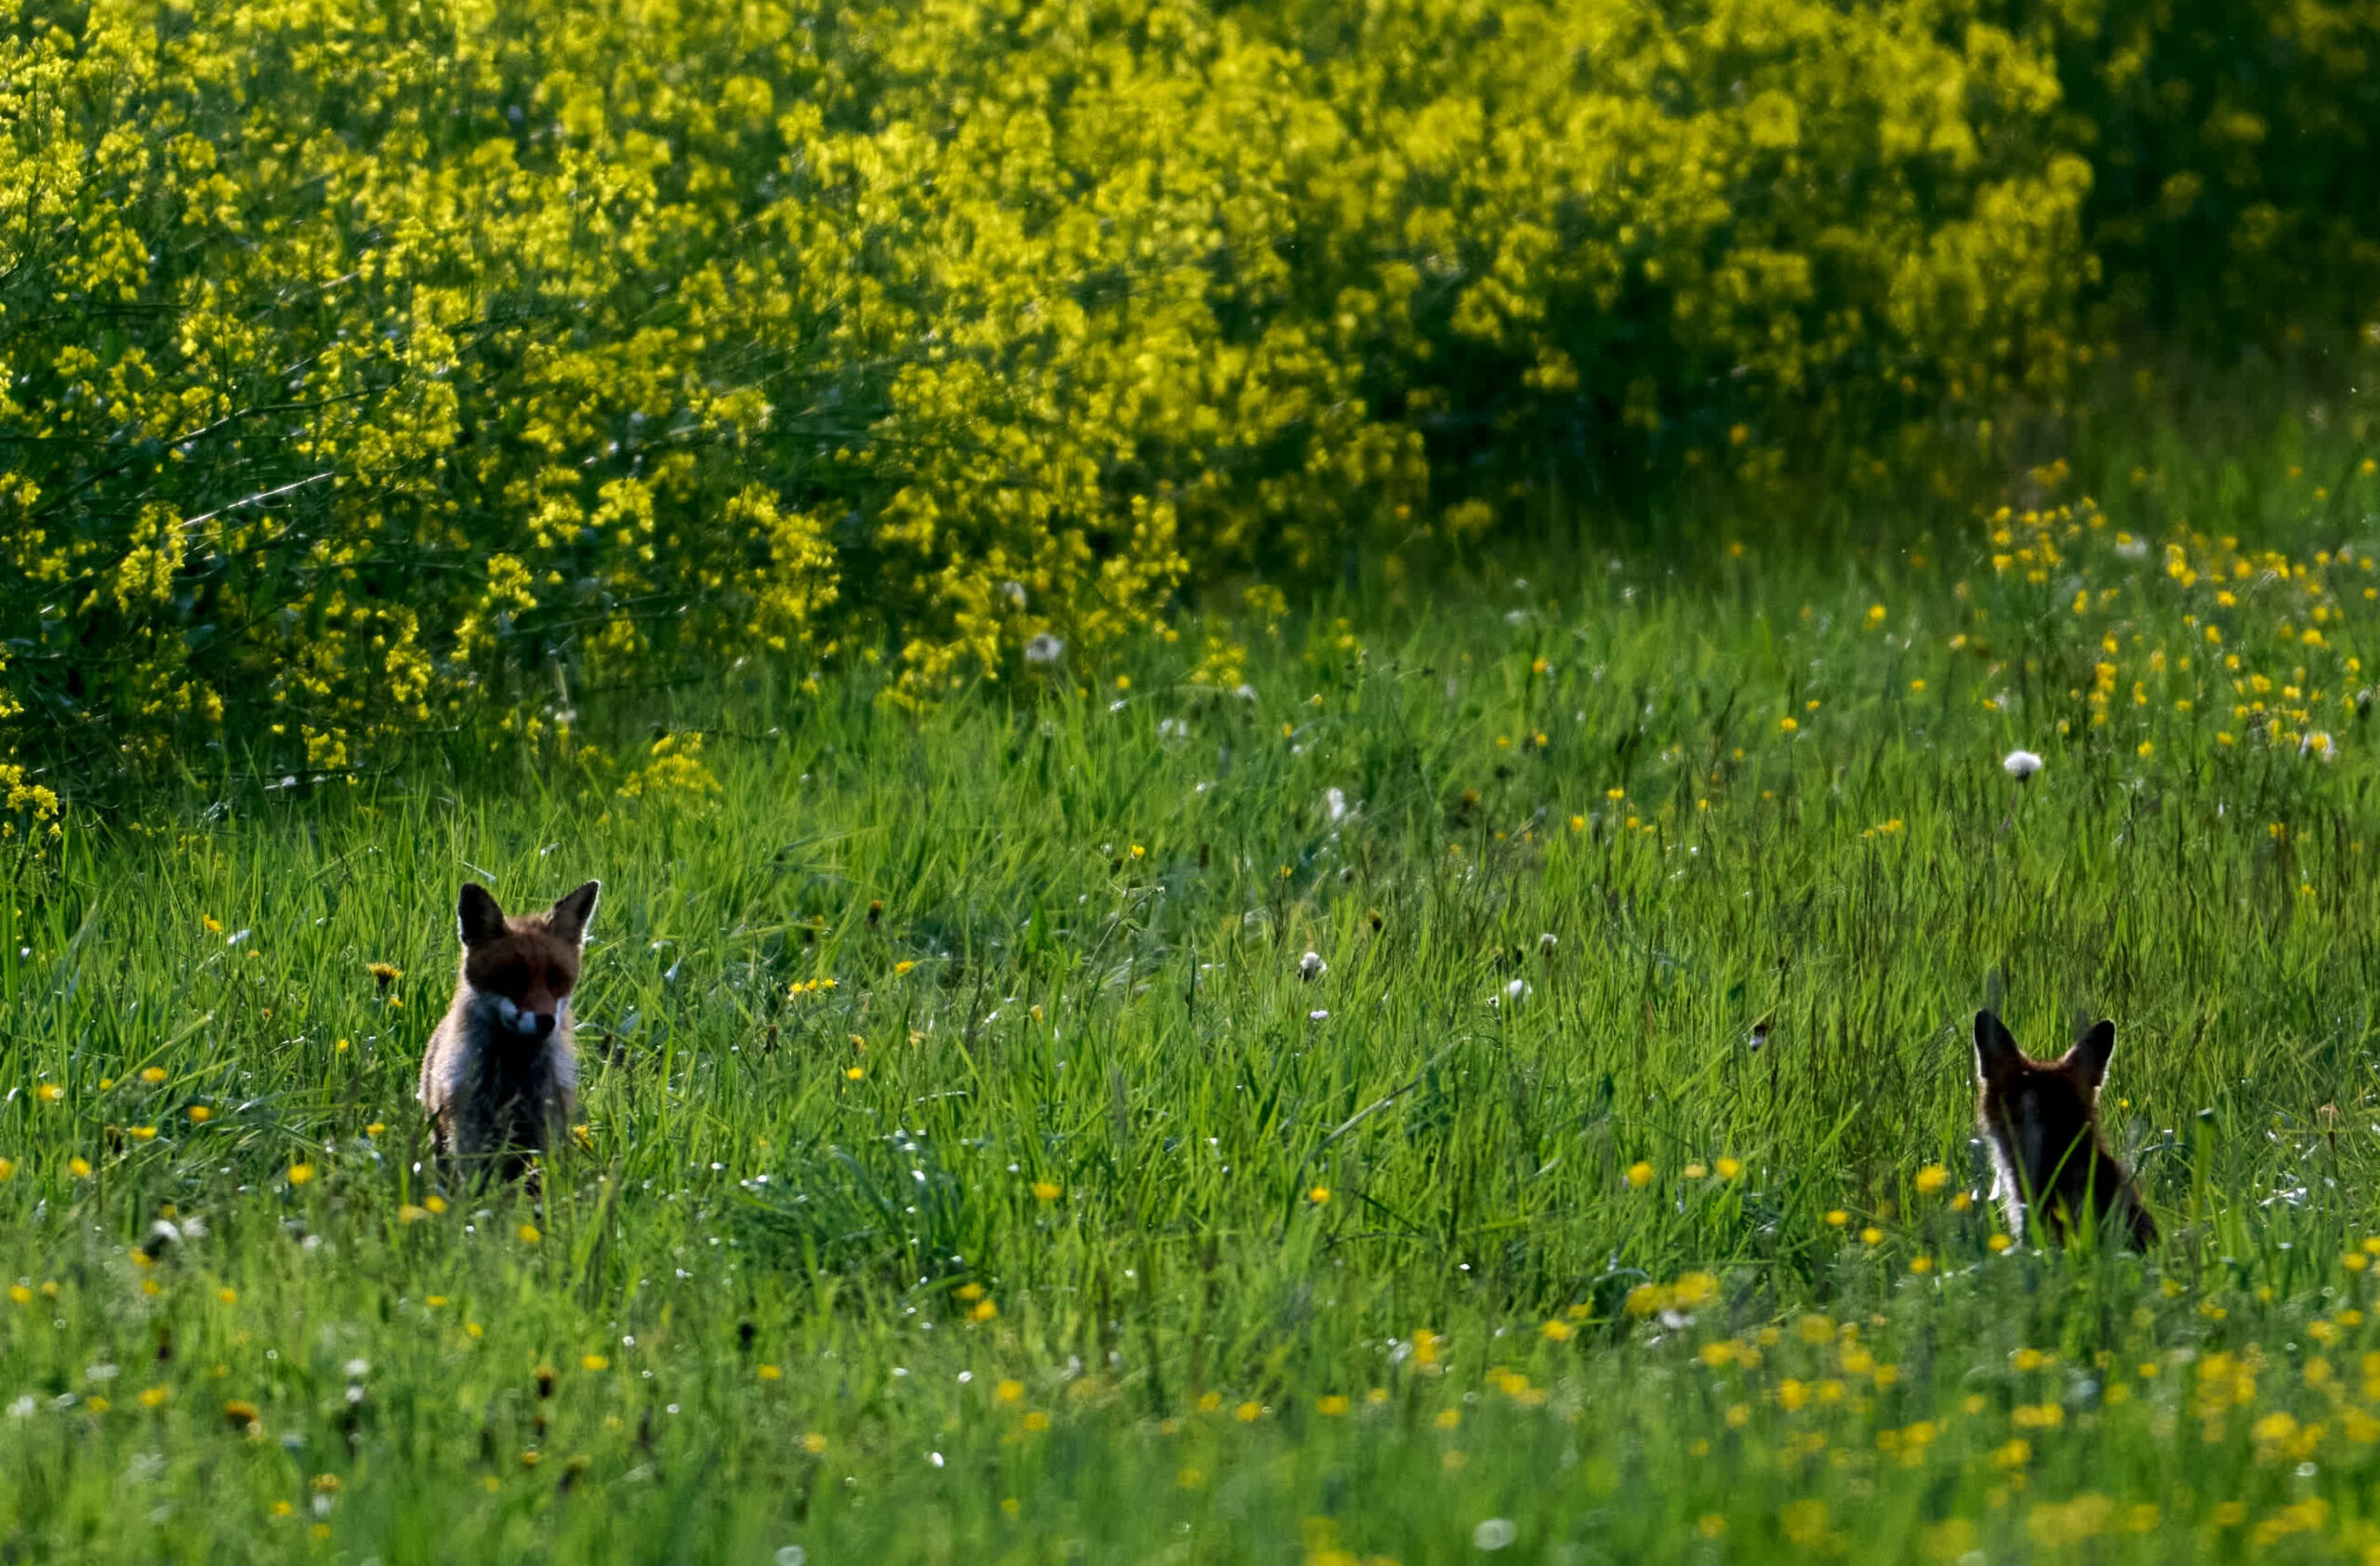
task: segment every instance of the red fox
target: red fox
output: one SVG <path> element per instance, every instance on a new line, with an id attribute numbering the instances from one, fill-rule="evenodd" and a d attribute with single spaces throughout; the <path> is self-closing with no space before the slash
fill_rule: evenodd
<path id="1" fill-rule="evenodd" d="M 431 1120 L 437 1150 L 474 1173 L 496 1172 L 508 1178 L 523 1171 L 529 1158 L 566 1137 L 575 1110 L 576 1070 L 569 998 L 580 974 L 583 941 L 601 887 L 590 880 L 539 914 L 508 919 L 488 889 L 473 883 L 462 886 L 457 903 L 462 956 L 456 999 L 430 1040 L 419 1081 L 418 1099 Z"/>
<path id="2" fill-rule="evenodd" d="M 2001 1206 L 2009 1234 L 2021 1238 L 2027 1211 L 2038 1211 L 2053 1237 L 2064 1238 L 2099 1214 L 2112 1214 L 2132 1245 L 2144 1251 L 2157 1242 L 2158 1231 L 2122 1163 L 2108 1151 L 2098 1134 L 2096 1102 L 2114 1047 L 2113 1023 L 2101 1019 L 2059 1060 L 2044 1063 L 2026 1056 L 1993 1010 L 1978 1012 L 1974 1031 L 1979 1087 L 1978 1117 L 1995 1170 L 1993 1198 Z"/>

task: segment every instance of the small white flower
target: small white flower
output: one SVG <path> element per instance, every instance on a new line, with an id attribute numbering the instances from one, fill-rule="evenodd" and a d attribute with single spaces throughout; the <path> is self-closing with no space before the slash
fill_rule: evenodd
<path id="1" fill-rule="evenodd" d="M 1059 661 L 1064 652 L 1064 643 L 1052 633 L 1044 632 L 1036 635 L 1027 642 L 1024 653 L 1025 659 L 1029 664 L 1039 666 L 1052 665 Z"/>
<path id="2" fill-rule="evenodd" d="M 2012 777 L 2021 782 L 2039 771 L 2043 764 L 2042 756 L 2025 750 L 2018 749 L 2011 750 L 2002 763 L 2004 771 Z"/>
<path id="3" fill-rule="evenodd" d="M 1188 734 L 1187 723 L 1179 718 L 1170 717 L 1160 720 L 1157 730 L 1161 740 L 1177 740 L 1186 738 Z"/>
<path id="4" fill-rule="evenodd" d="M 1325 790 L 1324 805 L 1329 820 L 1335 823 L 1343 820 L 1349 812 L 1344 793 L 1341 789 L 1334 787 Z"/>
<path id="5" fill-rule="evenodd" d="M 1483 1551 L 1500 1550 L 1511 1545 L 1517 1536 L 1517 1527 L 1511 1520 L 1501 1518 L 1492 1518 L 1476 1524 L 1473 1533 L 1474 1546 Z"/>
<path id="6" fill-rule="evenodd" d="M 1308 1021 L 1316 1023 L 1327 1021 L 1330 1014 L 1327 1009 L 1316 1009 L 1308 1013 Z"/>
<path id="7" fill-rule="evenodd" d="M 1558 946 L 1558 938 L 1553 932 L 1541 933 L 1538 940 L 1538 949 L 1541 957 L 1550 959 Z"/>
<path id="8" fill-rule="evenodd" d="M 98 1363 L 87 1367 L 86 1373 L 86 1379 L 95 1383 L 104 1383 L 115 1379 L 120 1374 L 120 1367 L 112 1363 Z"/>
<path id="9" fill-rule="evenodd" d="M 1248 703 L 1254 703 L 1258 698 L 1257 689 L 1250 683 L 1243 683 L 1236 688 L 1232 694 L 1236 698 Z"/>
<path id="10" fill-rule="evenodd" d="M 27 1392 L 7 1404 L 7 1412 L 10 1417 L 20 1420 L 29 1419 L 37 1412 L 38 1404 L 34 1397 Z"/>
<path id="11" fill-rule="evenodd" d="M 1021 611 L 1026 607 L 1028 600 L 1026 590 L 1021 582 L 1012 579 L 1001 582 L 999 591 Z"/>
<path id="12" fill-rule="evenodd" d="M 1297 966 L 1302 980 L 1311 981 L 1328 972 L 1328 964 L 1316 951 L 1308 950 L 1302 957 Z"/>
<path id="13" fill-rule="evenodd" d="M 369 1362 L 362 1359 L 351 1359 L 343 1366 L 345 1374 L 350 1378 L 361 1378 L 368 1374 L 370 1370 Z"/>
<path id="14" fill-rule="evenodd" d="M 1516 1005 L 1532 993 L 1532 988 L 1526 979 L 1514 978 L 1504 986 L 1499 1000 L 1502 1005 Z"/>

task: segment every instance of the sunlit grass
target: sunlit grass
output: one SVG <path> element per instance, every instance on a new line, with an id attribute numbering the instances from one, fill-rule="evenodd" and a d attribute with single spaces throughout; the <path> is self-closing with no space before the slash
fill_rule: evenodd
<path id="1" fill-rule="evenodd" d="M 2373 529 L 2324 505 L 2234 546 L 2123 495 L 2049 495 L 1943 557 L 1852 572 L 1763 555 L 1540 571 L 1477 598 L 1213 627 L 1102 674 L 1050 670 L 920 718 L 890 715 L 860 686 L 781 701 L 723 688 L 677 712 L 662 746 L 623 730 L 608 769 L 525 753 L 517 768 L 173 801 L 13 863 L 0 890 L 0 1540 L 20 1555 L 232 1559 L 1994 1559 L 2086 1545 L 2094 1559 L 2375 1546 Z M 456 883 L 484 875 L 504 896 L 605 882 L 581 1001 L 586 1127 L 548 1181 L 549 1201 L 441 1189 L 410 1098 L 422 1042 L 445 1003 Z M 1988 975 L 2004 973 L 2017 1036 L 2038 1052 L 2087 1010 L 2118 1025 L 2107 1119 L 2169 1242 L 2149 1257 L 2012 1245 L 1982 1195 L 1965 1030 Z M 1193 684 L 1209 630 L 1244 648 L 1245 693 Z"/>

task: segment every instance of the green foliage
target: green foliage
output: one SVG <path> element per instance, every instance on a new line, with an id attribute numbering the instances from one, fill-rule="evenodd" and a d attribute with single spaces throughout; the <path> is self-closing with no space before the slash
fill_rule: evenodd
<path id="1" fill-rule="evenodd" d="M 2093 160 L 2096 182 L 2085 215 L 2089 241 L 2108 271 L 2109 300 L 2118 320 L 2150 323 L 2222 355 L 2307 321 L 2371 320 L 2380 300 L 2380 7 L 2366 0 L 2298 0 L 2272 7 L 2217 0 L 2089 0 L 2036 12 L 2055 45 L 2075 145 Z"/>
<path id="2" fill-rule="evenodd" d="M 0 865 L 0 1546 L 16 1559 L 757 1559 L 799 1544 L 815 1559 L 1115 1559 L 1468 1560 L 1481 1539 L 1624 1559 L 2020 1557 L 2087 1545 L 2094 1560 L 2357 1556 L 2380 1543 L 2380 1306 L 2372 1262 L 2380 759 L 2366 706 L 2380 630 L 2380 474 L 2350 465 L 2340 525 L 2336 445 L 2109 464 L 2090 498 L 2053 465 L 1982 545 L 1821 565 L 1767 550 L 1548 570 L 1398 630 L 1380 607 L 1130 650 L 1129 682 L 889 713 L 856 680 L 797 700 L 754 678 L 709 689 L 602 781 L 516 735 L 519 772 L 197 800 Z M 594 873 L 607 884 L 580 995 L 587 1128 L 530 1201 L 437 1188 L 410 1092 L 454 961 L 453 885 L 478 875 L 523 906 Z M 1974 1135 L 1967 1020 L 2000 966 L 2019 1039 L 2048 1054 L 2085 1006 L 2119 1025 L 2105 1118 L 2168 1237 L 2147 1257 L 2005 1244 Z"/>

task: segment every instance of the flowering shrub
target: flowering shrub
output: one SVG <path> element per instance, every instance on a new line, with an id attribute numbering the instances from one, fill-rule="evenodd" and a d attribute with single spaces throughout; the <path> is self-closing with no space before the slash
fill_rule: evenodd
<path id="1" fill-rule="evenodd" d="M 2092 165 L 2067 145 L 2056 37 L 1942 0 L 1870 7 L 1758 0 L 1694 18 L 1609 0 L 1403 0 L 1358 10 L 1296 0 L 1244 11 L 1177 0 L 841 9 L 679 0 L 624 15 L 583 1 L 347 8 L 264 0 L 5 0 L 0 20 L 0 607 L 27 753 L 63 771 L 143 770 L 233 736 L 275 768 L 337 770 L 392 737 L 567 696 L 558 688 L 763 654 L 803 672 L 851 653 L 893 658 L 903 700 L 1016 671 L 1029 648 L 1096 650 L 1151 625 L 1185 581 L 1332 566 L 1349 548 L 1421 549 L 1496 527 L 1514 490 L 1491 475 L 1558 464 L 1611 484 L 1703 463 L 1758 477 L 1814 428 L 1880 441 L 1941 404 L 2056 386 L 2072 358 Z"/>

